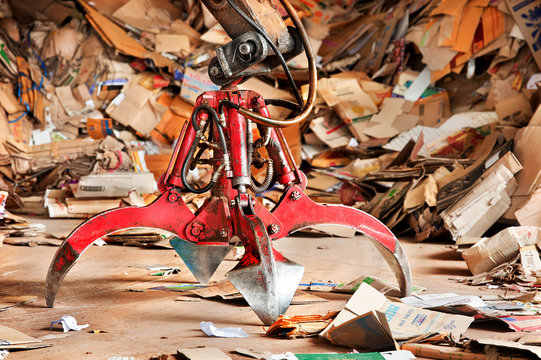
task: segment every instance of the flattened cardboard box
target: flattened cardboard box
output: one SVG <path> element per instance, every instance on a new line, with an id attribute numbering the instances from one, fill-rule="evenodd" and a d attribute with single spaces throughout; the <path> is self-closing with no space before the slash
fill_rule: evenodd
<path id="1" fill-rule="evenodd" d="M 384 314 L 393 338 L 396 340 L 408 339 L 423 334 L 433 332 L 449 333 L 454 338 L 458 340 L 463 332 L 465 332 L 474 319 L 473 318 L 460 315 L 452 315 L 418 308 L 401 303 L 393 302 L 389 300 L 382 294 L 368 284 L 363 283 L 347 303 L 344 308 L 333 321 L 320 335 L 331 340 L 332 332 L 343 324 L 371 312 L 376 311 Z M 371 344 L 360 344 L 356 346 L 369 346 Z"/>

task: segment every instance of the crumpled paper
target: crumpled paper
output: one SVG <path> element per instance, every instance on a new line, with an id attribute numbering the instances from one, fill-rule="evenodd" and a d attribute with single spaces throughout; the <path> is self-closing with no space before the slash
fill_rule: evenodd
<path id="1" fill-rule="evenodd" d="M 231 338 L 242 338 L 250 336 L 241 328 L 231 328 L 233 327 L 225 328 L 218 328 L 211 322 L 201 322 L 200 325 L 201 329 L 207 336 L 211 336 Z"/>
<path id="2" fill-rule="evenodd" d="M 52 321 L 50 327 L 51 331 L 54 324 L 60 324 L 63 326 L 63 330 L 64 332 L 68 332 L 69 330 L 73 330 L 78 331 L 88 327 L 89 325 L 90 324 L 78 325 L 76 319 L 73 317 L 69 315 L 63 315 L 60 320 Z"/>

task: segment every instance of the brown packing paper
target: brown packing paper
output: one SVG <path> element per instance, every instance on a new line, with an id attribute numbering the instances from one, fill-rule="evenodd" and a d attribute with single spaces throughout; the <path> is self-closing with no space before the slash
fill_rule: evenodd
<path id="1" fill-rule="evenodd" d="M 406 39 L 415 43 L 423 55 L 423 62 L 426 63 L 430 70 L 435 71 L 439 71 L 445 68 L 449 63 L 458 53 L 449 47 L 441 46 L 437 46 L 438 36 L 438 30 L 443 25 L 445 25 L 442 20 L 434 19 L 425 25 L 419 25 L 411 28 L 406 37 Z"/>

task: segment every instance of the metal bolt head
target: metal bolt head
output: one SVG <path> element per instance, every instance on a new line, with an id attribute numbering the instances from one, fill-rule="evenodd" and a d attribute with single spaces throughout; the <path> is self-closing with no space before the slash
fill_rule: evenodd
<path id="1" fill-rule="evenodd" d="M 293 191 L 290 196 L 291 200 L 296 201 L 300 199 L 301 197 L 301 193 L 298 191 Z"/>
<path id="2" fill-rule="evenodd" d="M 176 202 L 178 200 L 178 196 L 175 194 L 172 193 L 168 195 L 168 201 L 171 202 Z"/>
<path id="3" fill-rule="evenodd" d="M 275 234 L 280 231 L 280 226 L 277 224 L 274 223 L 270 225 L 269 224 L 268 231 L 271 234 Z"/>
<path id="4" fill-rule="evenodd" d="M 195 236 L 199 235 L 200 233 L 200 229 L 195 227 L 194 226 L 191 230 L 192 235 Z"/>
<path id="5" fill-rule="evenodd" d="M 223 238 L 227 237 L 228 233 L 229 232 L 225 229 L 222 229 L 220 232 L 220 236 Z"/>
<path id="6" fill-rule="evenodd" d="M 239 44 L 238 49 L 239 53 L 243 55 L 247 55 L 251 53 L 252 49 L 251 45 L 248 43 L 246 42 Z"/>
<path id="7" fill-rule="evenodd" d="M 216 66 L 212 66 L 210 69 L 210 75 L 215 76 L 219 75 L 220 71 L 218 67 Z"/>

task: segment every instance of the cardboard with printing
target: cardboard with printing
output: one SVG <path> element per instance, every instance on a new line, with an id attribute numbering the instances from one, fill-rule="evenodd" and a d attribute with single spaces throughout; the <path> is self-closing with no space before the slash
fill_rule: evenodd
<path id="1" fill-rule="evenodd" d="M 520 249 L 521 264 L 525 273 L 529 275 L 537 276 L 538 274 L 541 275 L 541 260 L 536 245 L 528 245 Z"/>
<path id="2" fill-rule="evenodd" d="M 536 63 L 539 68 L 541 68 L 541 35 L 540 31 L 541 21 L 539 14 L 541 11 L 541 5 L 538 0 L 505 0 L 508 6 L 512 16 L 529 46 Z"/>
<path id="3" fill-rule="evenodd" d="M 460 336 L 469 326 L 473 322 L 473 318 L 460 315 L 456 315 L 446 314 L 418 308 L 401 303 L 391 301 L 378 291 L 366 283 L 362 283 L 359 288 L 346 304 L 344 308 L 333 321 L 320 335 L 332 341 L 333 335 L 342 325 L 367 314 L 371 314 L 379 319 L 379 315 L 374 314 L 375 311 L 383 314 L 388 324 L 392 337 L 396 340 L 402 340 L 411 338 L 425 333 L 438 332 L 450 334 L 453 338 L 458 340 Z M 357 347 L 369 347 L 372 345 L 360 342 L 354 345 Z M 381 336 L 387 336 L 384 329 L 386 329 L 385 325 L 381 325 L 380 330 Z M 357 322 L 359 326 L 363 322 Z M 362 341 L 362 337 L 357 339 Z"/>

